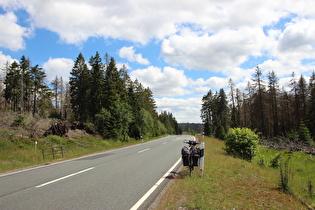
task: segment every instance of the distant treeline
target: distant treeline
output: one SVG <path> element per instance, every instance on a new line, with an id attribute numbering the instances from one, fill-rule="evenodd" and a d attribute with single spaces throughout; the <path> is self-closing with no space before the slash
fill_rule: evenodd
<path id="1" fill-rule="evenodd" d="M 201 123 L 190 123 L 186 122 L 188 123 L 178 123 L 179 127 L 181 131 L 181 132 L 186 133 L 193 135 L 197 134 L 201 134 L 203 133 L 204 125 Z"/>
<path id="2" fill-rule="evenodd" d="M 267 138 L 272 138 L 282 136 L 305 141 L 312 141 L 315 137 L 315 75 L 314 71 L 307 82 L 302 74 L 298 79 L 293 72 L 290 82 L 290 91 L 287 90 L 283 87 L 279 87 L 278 79 L 274 71 L 269 72 L 265 80 L 260 67 L 257 67 L 251 81 L 247 83 L 247 87 L 243 93 L 236 87 L 230 78 L 229 87 L 229 101 L 223 88 L 218 92 L 209 91 L 202 99 L 201 117 L 205 126 L 204 129 L 205 134 L 210 136 L 213 135 L 223 139 L 229 128 L 240 127 L 247 127 L 260 133 Z"/>
<path id="3" fill-rule="evenodd" d="M 22 55 L 20 62 L 7 63 L 4 71 L 5 77 L 0 83 L 0 90 L 1 94 L 0 101 L 0 111 L 11 111 L 23 114 L 31 113 L 35 116 L 44 118 L 49 117 L 58 118 L 64 120 L 78 121 L 85 124 L 91 130 L 102 135 L 107 138 L 119 139 L 123 141 L 130 137 L 139 139 L 167 134 L 179 134 L 178 124 L 172 113 L 164 112 L 158 114 L 153 94 L 150 88 L 145 88 L 138 80 L 132 81 L 129 76 L 125 66 L 118 70 L 116 66 L 115 59 L 106 54 L 104 60 L 100 56 L 97 51 L 96 54 L 90 58 L 88 64 L 81 53 L 78 56 L 71 71 L 71 75 L 69 79 L 69 83 L 65 83 L 62 77 L 57 77 L 49 84 L 47 84 L 45 71 L 37 65 L 31 66 L 31 60 Z"/>

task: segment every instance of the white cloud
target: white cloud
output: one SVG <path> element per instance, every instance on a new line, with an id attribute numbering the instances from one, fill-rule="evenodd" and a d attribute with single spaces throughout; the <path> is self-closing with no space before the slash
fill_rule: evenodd
<path id="1" fill-rule="evenodd" d="M 180 65 L 190 69 L 204 70 L 205 69 L 217 72 L 231 70 L 246 61 L 249 55 L 258 56 L 262 55 L 262 51 L 268 46 L 268 40 L 261 28 L 253 28 L 243 27 L 236 30 L 228 29 L 219 31 L 218 33 L 213 35 L 205 34 L 201 35 L 198 33 L 193 32 L 187 33 L 187 29 L 184 34 L 170 36 L 169 38 L 163 41 L 162 45 L 161 54 L 168 63 L 175 65 Z"/>
<path id="2" fill-rule="evenodd" d="M 193 1 L 172 0 L 172 2 L 165 0 L 158 1 L 136 0 L 110 0 L 106 1 L 92 0 L 16 0 L 21 5 L 25 8 L 31 16 L 36 27 L 41 27 L 55 32 L 60 35 L 61 40 L 67 43 L 79 44 L 85 41 L 89 36 L 109 38 L 108 37 L 133 41 L 135 42 L 146 43 L 153 38 L 161 40 L 168 36 L 176 33 L 177 26 L 183 23 L 195 24 L 200 26 L 204 30 L 210 33 L 215 33 L 225 28 L 238 28 L 242 26 L 255 27 L 259 27 L 276 22 L 281 18 L 287 16 L 289 12 L 288 8 L 282 9 L 282 2 L 270 0 L 260 1 L 246 1 L 216 0 L 214 1 L 202 0 L 197 3 Z M 290 5 L 297 5 L 296 1 L 292 1 Z M 311 12 L 311 8 L 300 8 L 306 10 Z"/>
<path id="3" fill-rule="evenodd" d="M 150 66 L 145 69 L 138 69 L 131 72 L 130 75 L 133 80 L 137 79 L 146 87 L 150 87 L 155 97 L 156 96 L 182 96 L 190 92 L 185 88 L 188 84 L 188 80 L 184 74 L 184 70 L 179 70 L 169 67 L 164 67 L 163 70 L 158 67 Z"/>
<path id="4" fill-rule="evenodd" d="M 0 51 L 0 69 L 4 68 L 7 63 L 10 64 L 16 59 L 10 58 L 12 57 L 8 55 L 4 55 L 2 51 Z"/>
<path id="5" fill-rule="evenodd" d="M 240 87 L 244 88 L 251 77 L 254 68 L 246 66 L 249 59 L 254 58 L 254 62 L 248 62 L 252 65 L 260 65 L 265 75 L 273 69 L 280 78 L 281 84 L 285 84 L 293 71 L 299 75 L 314 69 L 314 63 L 304 62 L 305 58 L 313 62 L 315 55 L 315 0 L 298 1 L 294 0 L 266 0 L 262 1 L 242 0 L 211 0 L 189 1 L 175 0 L 171 1 L 165 0 L 156 1 L 136 0 L 2 0 L 0 5 L 6 13 L 0 15 L 0 46 L 12 50 L 19 50 L 25 48 L 24 38 L 28 36 L 30 29 L 20 26 L 14 12 L 18 9 L 26 10 L 31 26 L 42 28 L 55 32 L 63 43 L 81 45 L 90 37 L 113 40 L 131 41 L 130 45 L 149 44 L 161 45 L 161 56 L 167 63 L 162 67 L 150 66 L 145 69 L 138 69 L 130 72 L 131 77 L 139 79 L 141 83 L 152 89 L 155 96 L 166 97 L 176 96 L 189 97 L 193 94 L 203 94 L 210 88 L 218 89 L 226 87 L 229 76 Z M 163 98 L 158 100 L 163 108 L 173 110 L 183 122 L 191 121 L 184 117 L 186 111 L 193 120 L 195 115 L 199 120 L 199 108 L 188 108 L 188 104 L 200 100 Z M 74 62 L 69 59 L 59 58 L 48 60 L 43 67 L 51 81 L 56 75 L 68 78 Z M 119 57 L 129 60 L 131 67 L 135 63 L 149 65 L 153 60 L 149 55 L 136 53 L 135 47 L 123 47 L 119 46 Z M 196 79 L 188 78 L 186 68 L 194 70 L 207 70 L 218 73 L 216 78 L 212 76 Z M 167 104 L 177 104 L 178 109 Z M 0 61 L 4 55 L 0 53 Z"/>
<path id="6" fill-rule="evenodd" d="M 14 51 L 22 49 L 26 48 L 25 47 L 25 43 L 23 37 L 27 37 L 29 34 L 29 29 L 22 27 L 16 23 L 17 21 L 17 17 L 11 12 L 10 12 L 3 15 L 0 14 L 0 47 L 3 47 Z"/>
<path id="7" fill-rule="evenodd" d="M 284 31 L 280 36 L 279 44 L 278 48 L 280 52 L 280 53 L 289 54 L 294 54 L 294 56 L 300 55 L 302 55 L 297 58 L 302 59 L 300 58 L 314 57 L 315 55 L 315 20 L 313 19 L 303 19 L 301 20 L 300 20 L 289 23 Z"/>
<path id="8" fill-rule="evenodd" d="M 161 98 L 156 98 L 155 100 L 158 107 L 158 112 L 165 111 L 167 111 L 173 114 L 178 122 L 181 123 L 191 122 L 192 123 L 200 123 L 201 121 L 200 116 L 201 104 L 201 100 L 202 96 L 198 97 L 196 97 L 185 99 L 178 99 L 165 97 Z"/>
<path id="9" fill-rule="evenodd" d="M 8 63 L 9 65 L 16 59 L 10 58 L 12 57 L 8 55 L 4 55 L 2 51 L 0 51 L 0 79 L 2 79 L 5 75 L 5 68 Z"/>
<path id="10" fill-rule="evenodd" d="M 74 63 L 74 61 L 70 59 L 64 58 L 49 58 L 49 60 L 45 63 L 43 65 L 43 69 L 44 69 L 47 76 L 47 79 L 50 81 L 54 80 L 57 77 L 62 77 L 64 81 L 68 81 L 70 76 L 70 73 L 73 67 Z"/>
<path id="11" fill-rule="evenodd" d="M 119 57 L 124 58 L 131 62 L 135 62 L 146 65 L 149 65 L 150 63 L 148 59 L 142 57 L 142 54 L 136 54 L 133 46 L 129 47 L 122 47 L 119 51 Z"/>

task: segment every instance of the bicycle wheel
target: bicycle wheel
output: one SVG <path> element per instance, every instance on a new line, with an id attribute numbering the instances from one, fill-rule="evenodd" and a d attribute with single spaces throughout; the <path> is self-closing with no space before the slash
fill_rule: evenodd
<path id="1" fill-rule="evenodd" d="M 189 171 L 190 175 L 191 176 L 194 166 L 193 163 L 193 156 L 191 155 L 189 155 L 189 170 L 190 172 Z"/>

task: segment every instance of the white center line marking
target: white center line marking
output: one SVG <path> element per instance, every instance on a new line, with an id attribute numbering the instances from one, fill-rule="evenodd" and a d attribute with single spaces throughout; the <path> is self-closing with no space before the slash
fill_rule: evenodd
<path id="1" fill-rule="evenodd" d="M 139 153 L 140 153 L 150 150 L 150 148 L 149 148 L 136 152 Z"/>
<path id="2" fill-rule="evenodd" d="M 54 183 L 67 178 L 77 175 L 81 173 L 83 173 L 90 170 L 94 169 L 96 167 L 93 167 L 86 169 L 72 174 L 56 179 L 49 182 L 47 182 L 43 184 L 36 186 L 36 188 L 38 188 Z"/>

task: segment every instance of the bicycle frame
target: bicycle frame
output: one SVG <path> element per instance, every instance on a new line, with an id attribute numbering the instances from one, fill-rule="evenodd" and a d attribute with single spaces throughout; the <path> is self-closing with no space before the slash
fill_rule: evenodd
<path id="1" fill-rule="evenodd" d="M 182 150 L 183 160 L 184 166 L 186 165 L 189 170 L 190 176 L 194 168 L 194 166 L 198 166 L 199 156 L 200 158 L 199 150 L 197 154 L 196 153 L 196 145 L 201 143 L 199 143 L 195 141 L 189 140 L 190 141 L 185 141 L 183 142 L 189 145 L 189 147 L 184 147 Z M 184 154 L 187 156 L 184 156 L 183 151 L 183 150 L 188 149 L 188 152 L 187 150 L 185 151 L 189 154 Z M 183 159 L 187 157 L 189 159 L 185 160 Z M 186 161 L 188 162 L 185 162 Z"/>

